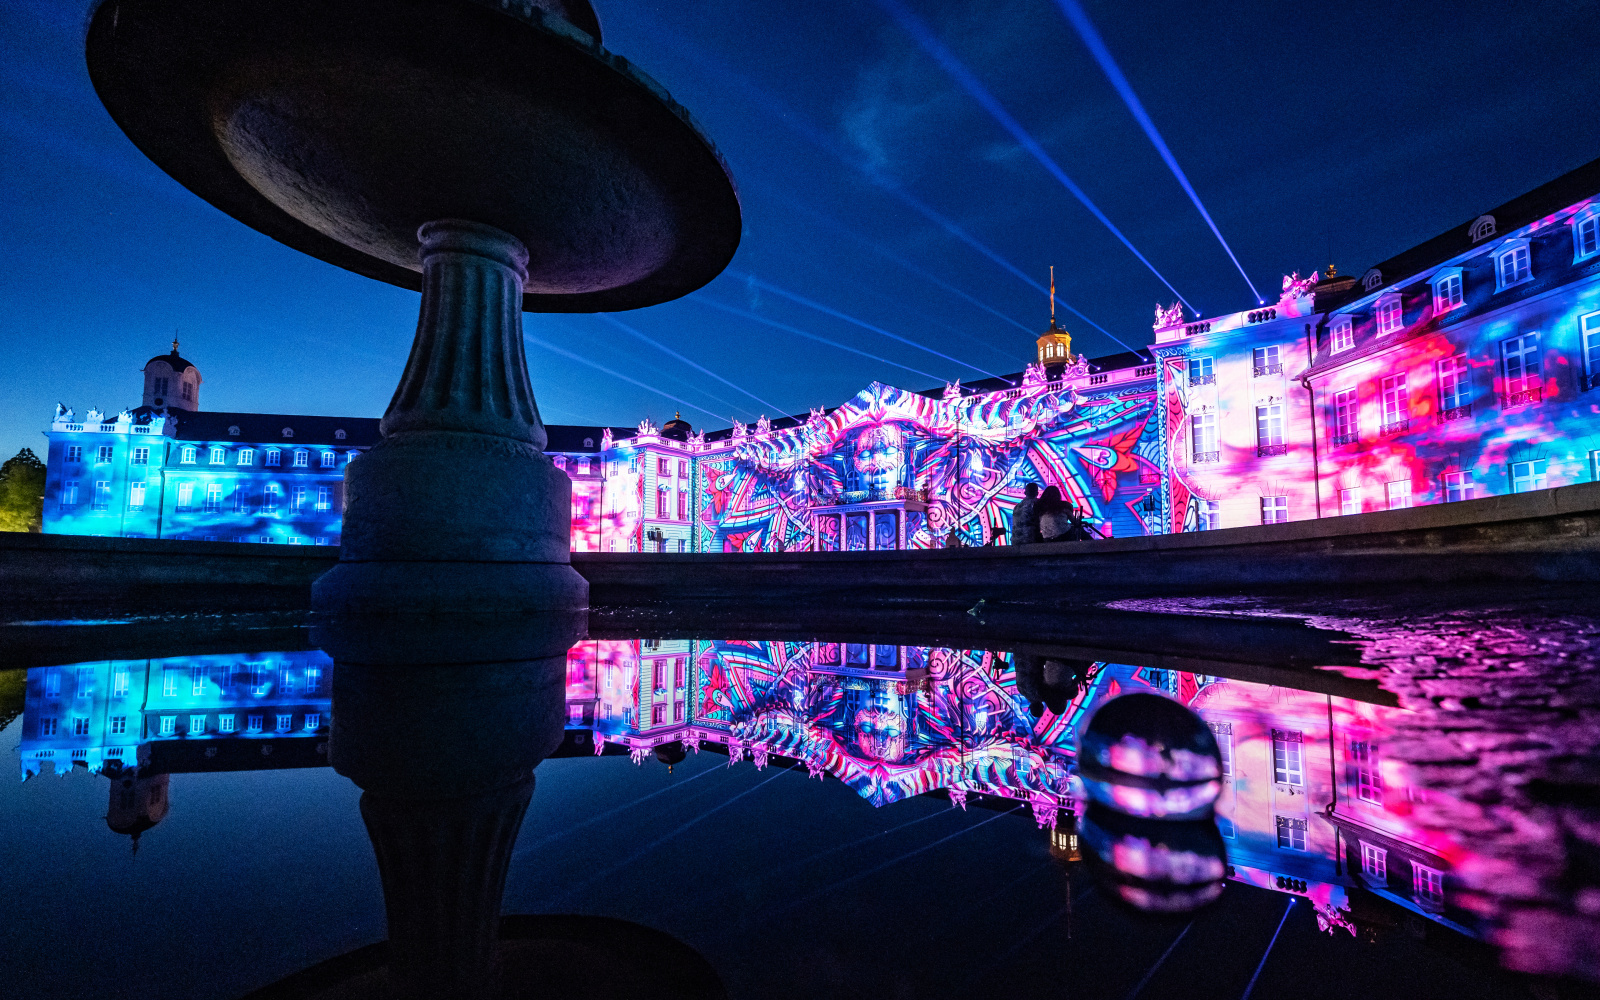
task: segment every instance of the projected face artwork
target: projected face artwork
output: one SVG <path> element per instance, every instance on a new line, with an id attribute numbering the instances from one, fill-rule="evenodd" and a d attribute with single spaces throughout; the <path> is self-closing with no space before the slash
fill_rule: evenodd
<path id="1" fill-rule="evenodd" d="M 695 526 L 700 551 L 849 550 L 937 547 L 953 532 L 967 545 L 983 545 L 1009 529 L 1010 512 L 1029 481 L 1053 486 L 1110 534 L 1146 534 L 1144 515 L 1136 506 L 1158 480 L 1153 391 L 1140 388 L 1089 399 L 1039 383 L 1008 398 L 1000 394 L 946 402 L 875 382 L 841 407 L 795 428 L 736 436 L 725 452 L 699 455 L 700 485 L 695 500 Z M 893 512 L 905 521 L 860 517 L 845 509 L 854 503 L 896 503 Z M 837 506 L 844 519 L 827 512 Z"/>

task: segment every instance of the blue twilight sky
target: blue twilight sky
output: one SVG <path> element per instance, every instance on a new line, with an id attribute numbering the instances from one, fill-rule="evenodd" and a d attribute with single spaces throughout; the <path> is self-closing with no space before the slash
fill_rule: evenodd
<path id="1" fill-rule="evenodd" d="M 628 424 L 680 410 L 697 427 L 838 403 L 874 379 L 916 388 L 1021 369 L 1048 314 L 1041 287 L 1055 264 L 1060 299 L 1128 345 L 1148 343 L 1153 305 L 1175 296 L 920 44 L 891 10 L 902 1 L 597 2 L 608 47 L 644 68 L 690 109 L 722 150 L 742 190 L 745 236 L 730 271 L 687 299 L 615 318 L 741 388 L 685 364 L 600 316 L 526 317 L 526 331 L 565 354 L 529 344 L 530 371 L 546 422 Z M 1600 155 L 1600 23 L 1593 0 L 1543 0 L 1539 4 L 1081 2 L 1254 285 L 1273 298 L 1284 273 L 1328 264 L 1355 272 Z M 0 398 L 0 455 L 40 444 L 54 402 L 113 410 L 139 403 L 140 365 L 178 335 L 204 375 L 204 409 L 379 416 L 399 378 L 415 322 L 418 295 L 341 271 L 279 245 L 204 204 L 148 163 L 110 122 L 89 85 L 81 51 L 86 0 L 8 0 L 0 6 L 0 340 L 9 375 Z M 1249 288 L 1053 0 L 902 0 L 1186 300 L 1208 316 L 1254 305 Z M 1077 348 L 1094 356 L 1122 349 L 1078 316 L 1062 312 Z M 928 347 L 923 351 L 843 318 L 847 316 Z M 851 353 L 790 332 L 798 329 L 865 353 Z"/>

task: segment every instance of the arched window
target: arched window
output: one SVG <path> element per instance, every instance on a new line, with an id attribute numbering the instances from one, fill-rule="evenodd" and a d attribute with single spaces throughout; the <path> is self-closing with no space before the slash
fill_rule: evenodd
<path id="1" fill-rule="evenodd" d="M 336 440 L 345 440 L 347 435 L 345 430 L 341 429 L 336 429 L 334 436 Z"/>
<path id="2" fill-rule="evenodd" d="M 1371 291 L 1377 288 L 1383 284 L 1383 277 L 1381 273 L 1378 269 L 1372 268 L 1364 275 L 1362 283 L 1364 290 Z"/>
<path id="3" fill-rule="evenodd" d="M 1496 234 L 1496 219 L 1491 215 L 1483 215 L 1474 221 L 1469 230 L 1470 239 L 1474 244 Z"/>

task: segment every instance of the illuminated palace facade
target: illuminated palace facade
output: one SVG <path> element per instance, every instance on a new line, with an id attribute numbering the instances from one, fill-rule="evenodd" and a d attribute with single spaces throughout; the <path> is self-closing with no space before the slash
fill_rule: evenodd
<path id="1" fill-rule="evenodd" d="M 941 798 L 960 808 L 1016 809 L 1053 833 L 1069 826 L 1084 794 L 1076 776 L 1076 732 L 1101 703 L 1122 693 L 1152 690 L 1180 700 L 1206 720 L 1223 751 L 1224 779 L 1218 813 L 1233 880 L 1306 898 L 1327 930 L 1365 933 L 1416 916 L 1466 930 L 1474 919 L 1461 907 L 1454 873 L 1471 858 L 1470 848 L 1417 824 L 1412 811 L 1428 798 L 1383 751 L 1410 713 L 1363 700 L 1134 665 L 1071 660 L 1047 661 L 1036 655 L 916 645 L 738 640 L 588 640 L 569 650 L 566 668 L 567 735 L 556 756 L 630 755 L 635 763 L 682 760 L 686 753 L 725 752 L 729 765 L 788 768 L 841 784 L 881 808 L 919 795 Z M 166 819 L 175 777 L 194 772 L 327 766 L 334 665 L 325 653 L 313 650 L 91 662 L 28 670 L 19 745 L 22 776 L 100 774 L 109 780 L 108 826 L 136 837 Z M 1029 707 L 1045 676 L 1074 678 L 1036 718 Z"/>
<path id="2" fill-rule="evenodd" d="M 1289 274 L 1277 302 L 1205 320 L 1158 307 L 1149 353 L 1083 359 L 1054 319 L 1035 344 L 1036 361 L 1013 376 L 923 390 L 873 383 L 841 405 L 705 433 L 679 419 L 624 428 L 548 425 L 550 455 L 573 480 L 573 548 L 582 551 L 827 551 L 1002 544 L 1009 538 L 1011 512 L 1028 482 L 1057 486 L 1102 536 L 1182 532 L 1347 514 L 1548 488 L 1600 477 L 1600 161 L 1596 161 L 1371 268 L 1361 276 Z M 43 530 L 77 534 L 339 544 L 344 466 L 378 441 L 376 419 L 200 412 L 198 371 L 174 347 L 146 364 L 143 406 L 112 416 L 59 409 L 51 426 Z"/>

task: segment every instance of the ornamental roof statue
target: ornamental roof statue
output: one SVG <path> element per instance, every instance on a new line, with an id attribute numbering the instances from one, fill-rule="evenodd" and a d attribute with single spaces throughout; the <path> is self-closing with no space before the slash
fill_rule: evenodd
<path id="1" fill-rule="evenodd" d="M 1182 303 L 1174 303 L 1169 307 L 1164 308 L 1158 303 L 1155 308 L 1155 320 L 1152 328 L 1157 331 L 1181 325 L 1184 321 Z"/>

